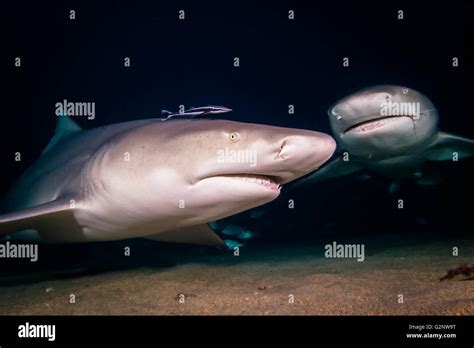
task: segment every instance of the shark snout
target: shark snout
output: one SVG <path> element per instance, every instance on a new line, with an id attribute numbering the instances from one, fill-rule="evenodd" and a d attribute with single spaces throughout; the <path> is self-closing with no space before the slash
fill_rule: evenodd
<path id="1" fill-rule="evenodd" d="M 302 134 L 292 135 L 283 138 L 280 144 L 279 149 L 275 157 L 275 161 L 281 163 L 287 172 L 287 175 L 282 175 L 284 184 L 317 169 L 329 159 L 335 150 L 336 146 L 335 140 L 329 135 L 322 133 L 310 131 L 306 131 Z"/>

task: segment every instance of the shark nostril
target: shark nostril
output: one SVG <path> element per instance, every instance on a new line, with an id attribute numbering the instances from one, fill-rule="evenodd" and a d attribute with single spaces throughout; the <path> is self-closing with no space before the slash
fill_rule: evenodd
<path id="1" fill-rule="evenodd" d="M 287 158 L 287 156 L 284 152 L 286 149 L 286 140 L 287 139 L 283 140 L 281 144 L 277 155 L 276 158 L 283 158 L 283 159 Z"/>

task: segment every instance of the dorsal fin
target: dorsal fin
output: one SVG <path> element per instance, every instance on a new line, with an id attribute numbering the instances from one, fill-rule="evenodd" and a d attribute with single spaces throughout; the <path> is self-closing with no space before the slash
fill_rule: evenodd
<path id="1" fill-rule="evenodd" d="M 48 144 L 47 147 L 43 150 L 42 155 L 48 151 L 56 145 L 59 141 L 73 133 L 83 130 L 68 116 L 58 116 L 58 119 L 56 125 L 55 133 L 53 137 Z"/>

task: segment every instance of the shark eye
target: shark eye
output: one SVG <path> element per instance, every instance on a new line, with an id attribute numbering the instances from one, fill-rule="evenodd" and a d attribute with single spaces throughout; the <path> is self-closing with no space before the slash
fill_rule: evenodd
<path id="1" fill-rule="evenodd" d="M 343 120 L 342 116 L 339 116 L 338 114 L 337 119 L 338 121 L 342 121 Z"/>
<path id="2" fill-rule="evenodd" d="M 232 142 L 237 142 L 240 138 L 240 134 L 236 132 L 233 132 L 229 134 L 229 140 Z"/>

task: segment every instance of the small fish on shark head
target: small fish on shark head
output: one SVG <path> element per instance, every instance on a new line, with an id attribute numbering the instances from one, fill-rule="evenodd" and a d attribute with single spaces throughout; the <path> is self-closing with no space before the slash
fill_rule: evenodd
<path id="1" fill-rule="evenodd" d="M 166 121 L 167 120 L 173 118 L 191 118 L 201 116 L 220 114 L 230 112 L 233 110 L 224 106 L 220 106 L 208 105 L 210 106 L 196 107 L 192 107 L 182 112 L 173 112 L 166 110 L 162 110 L 161 117 L 162 115 L 162 120 Z"/>

